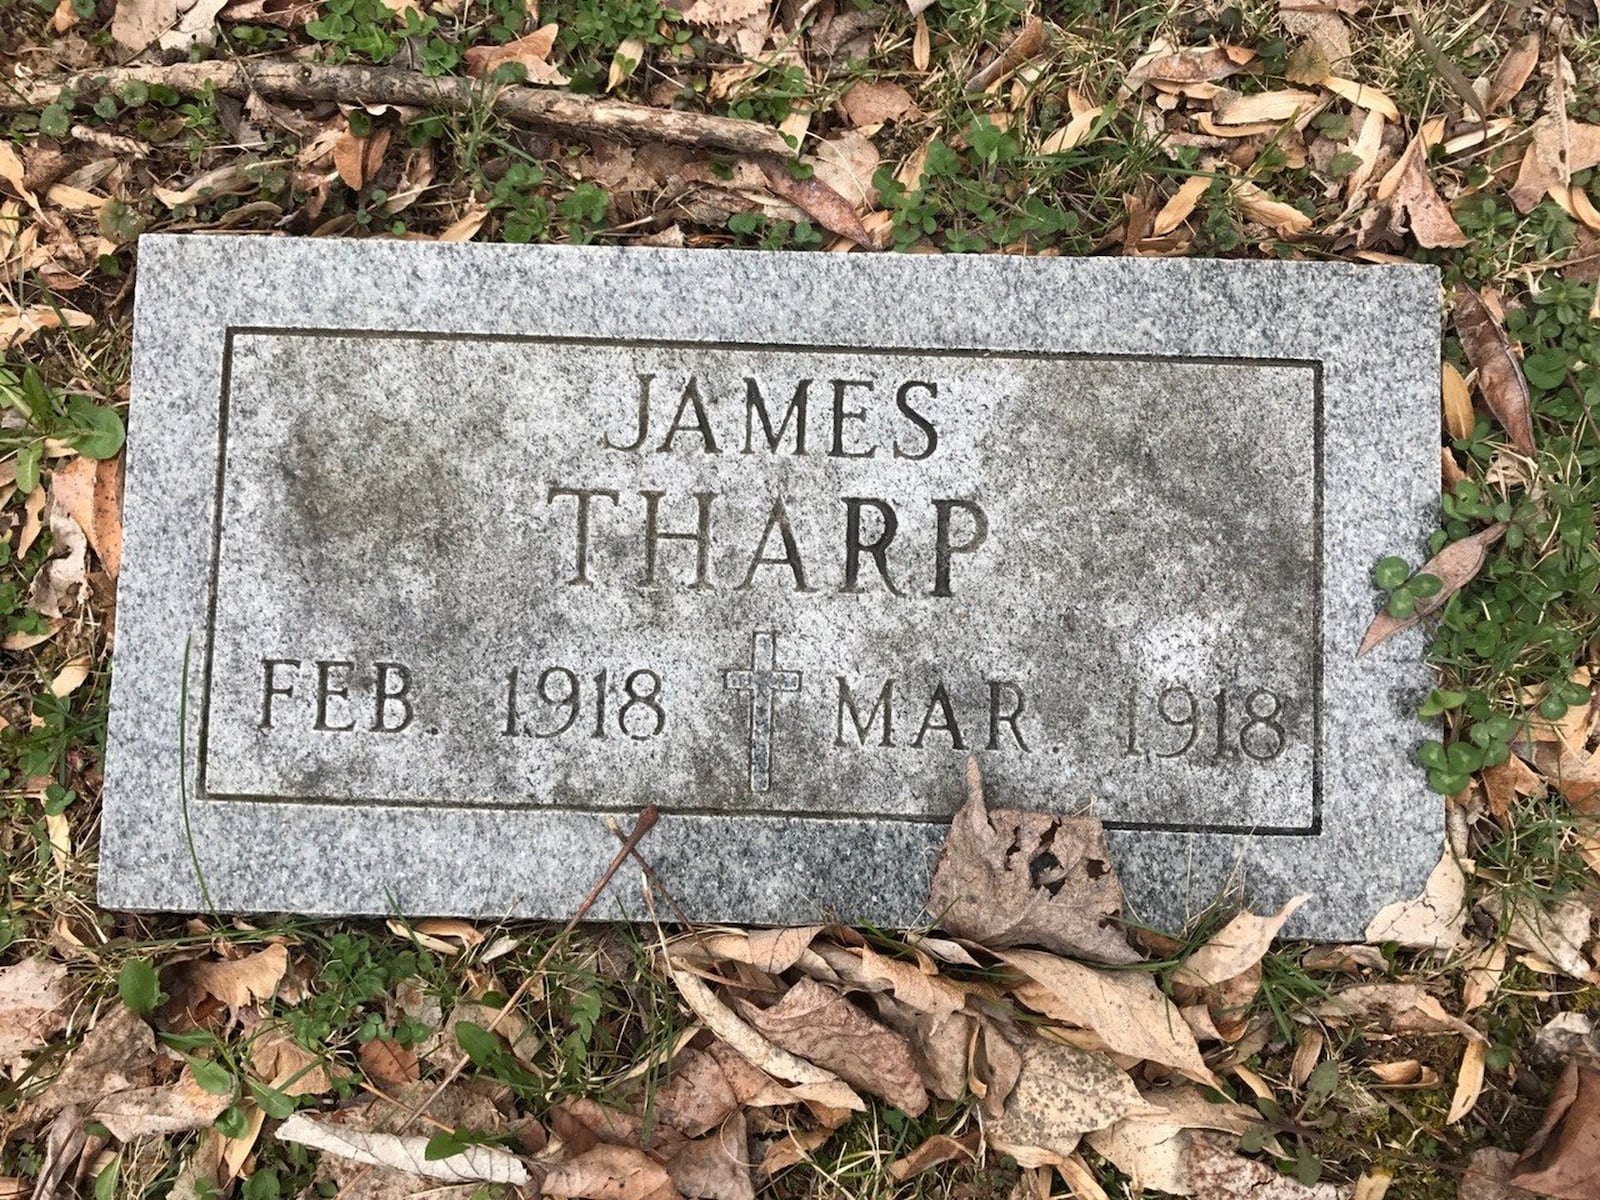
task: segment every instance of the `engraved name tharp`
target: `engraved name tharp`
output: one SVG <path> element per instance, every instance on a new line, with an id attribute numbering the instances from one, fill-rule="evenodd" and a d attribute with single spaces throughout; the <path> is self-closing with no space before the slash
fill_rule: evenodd
<path id="1" fill-rule="evenodd" d="M 1077 356 L 448 337 L 258 331 L 232 337 L 202 762 L 213 796 L 417 804 L 625 808 L 647 799 L 674 810 L 941 817 L 958 801 L 960 761 L 976 751 L 1001 783 L 1099 808 L 1112 823 L 1184 827 L 1208 823 L 1313 830 L 1316 806 L 1315 373 L 1300 363 L 1140 362 L 1138 404 L 1113 363 Z M 1250 395 L 1264 386 L 1305 398 L 1306 442 L 1288 447 L 1257 435 Z M 395 420 L 388 398 L 398 390 L 441 397 L 430 417 Z M 449 458 L 418 452 L 418 443 L 461 447 Z"/>

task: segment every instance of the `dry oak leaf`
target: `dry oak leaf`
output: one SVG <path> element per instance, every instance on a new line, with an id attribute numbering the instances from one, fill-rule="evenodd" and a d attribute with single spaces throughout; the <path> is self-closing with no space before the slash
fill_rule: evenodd
<path id="1" fill-rule="evenodd" d="M 1099 970 L 1040 951 L 1016 949 L 995 952 L 1000 959 L 1028 977 L 1020 986 L 1009 989 L 1021 1003 L 1048 1017 L 1095 1032 L 1111 1052 L 1168 1066 L 1201 1083 L 1217 1086 L 1218 1081 L 1204 1062 L 1194 1036 L 1177 1007 L 1160 990 L 1152 977 L 1145 972 Z"/>
<path id="2" fill-rule="evenodd" d="M 1389 228 L 1397 234 L 1408 226 L 1420 246 L 1427 248 L 1459 247 L 1467 245 L 1469 240 L 1455 220 L 1448 206 L 1440 196 L 1426 165 L 1426 146 L 1420 136 L 1411 142 L 1401 157 L 1379 183 L 1375 197 L 1390 204 Z"/>
<path id="3" fill-rule="evenodd" d="M 431 1160 L 425 1154 L 430 1135 L 402 1135 L 356 1130 L 305 1113 L 294 1113 L 275 1131 L 278 1140 L 302 1145 L 363 1164 L 402 1171 L 427 1179 L 453 1183 L 484 1182 L 523 1185 L 529 1177 L 526 1167 L 515 1155 L 493 1146 L 470 1146 L 455 1154 Z"/>
<path id="4" fill-rule="evenodd" d="M 1441 608 L 1448 598 L 1472 580 L 1483 567 L 1489 547 L 1504 534 L 1508 524 L 1500 522 L 1448 545 L 1419 568 L 1419 574 L 1429 574 L 1438 578 L 1442 586 L 1436 595 L 1418 601 L 1412 614 L 1405 618 L 1395 618 L 1382 609 L 1374 616 L 1357 651 L 1359 657 Z"/>
<path id="5" fill-rule="evenodd" d="M 1020 1057 L 1020 1073 L 1005 1102 L 1002 1116 L 987 1123 L 983 1132 L 989 1147 L 1013 1157 L 1023 1167 L 1054 1165 L 1070 1156 L 1084 1134 L 1105 1128 L 1130 1115 L 1159 1111 L 1143 1099 L 1129 1076 L 1108 1057 L 1032 1035 L 1013 1044 Z"/>
<path id="6" fill-rule="evenodd" d="M 1289 918 L 1310 897 L 1303 894 L 1291 898 L 1277 913 L 1265 916 L 1244 912 L 1238 914 L 1222 929 L 1186 959 L 1172 975 L 1173 984 L 1201 992 L 1232 979 L 1257 965 L 1270 948 L 1272 940 Z"/>
<path id="7" fill-rule="evenodd" d="M 0 304 L 0 350 L 13 349 L 21 345 L 42 330 L 61 328 L 83 328 L 94 324 L 94 317 L 74 309 L 65 309 L 50 305 L 36 305 L 24 308 Z"/>
<path id="8" fill-rule="evenodd" d="M 935 1166 L 952 1161 L 976 1161 L 982 1131 L 975 1128 L 958 1137 L 945 1134 L 933 1134 L 906 1155 L 890 1164 L 889 1175 L 897 1182 L 902 1182 Z"/>
<path id="9" fill-rule="evenodd" d="M 1187 84 L 1220 80 L 1238 72 L 1255 57 L 1254 53 L 1236 47 L 1214 46 L 1178 48 L 1168 39 L 1158 37 L 1133 65 L 1123 83 L 1124 90 L 1130 94 L 1152 81 L 1177 84 Z"/>
<path id="10" fill-rule="evenodd" d="M 52 494 L 47 507 L 47 520 L 52 540 L 52 556 L 36 573 L 28 594 L 28 605 L 46 617 L 61 618 L 77 608 L 87 588 L 87 539 L 82 529 Z"/>
<path id="11" fill-rule="evenodd" d="M 850 124 L 856 127 L 878 125 L 891 121 L 911 120 L 921 116 L 921 111 L 908 90 L 896 83 L 885 81 L 863 81 L 852 86 L 841 97 L 839 105 Z"/>
<path id="12" fill-rule="evenodd" d="M 381 168 L 391 136 L 389 128 L 380 126 L 372 129 L 368 136 L 358 136 L 348 129 L 342 132 L 333 146 L 332 155 L 336 171 L 344 183 L 353 190 L 360 191 Z"/>
<path id="13" fill-rule="evenodd" d="M 655 1090 L 654 1107 L 661 1122 L 689 1137 L 699 1137 L 716 1128 L 740 1108 L 740 1100 L 718 1060 L 708 1052 L 686 1048 L 671 1059 L 668 1078 Z"/>
<path id="14" fill-rule="evenodd" d="M 1196 1086 L 1144 1091 L 1144 1099 L 1157 1108 L 1152 1112 L 1133 1115 L 1085 1136 L 1092 1149 L 1130 1177 L 1134 1188 L 1187 1196 L 1194 1191 L 1189 1169 L 1195 1136 L 1204 1129 L 1240 1135 L 1261 1125 L 1259 1114 L 1249 1107 L 1234 1103 L 1212 1103 Z"/>
<path id="15" fill-rule="evenodd" d="M 831 232 L 847 238 L 865 248 L 872 248 L 871 237 L 852 203 L 831 185 L 815 174 L 803 179 L 795 178 L 787 162 L 774 156 L 760 158 L 759 164 L 770 191 L 800 208 Z"/>
<path id="16" fill-rule="evenodd" d="M 0 1070 L 15 1079 L 26 1066 L 29 1055 L 41 1048 L 66 1026 L 64 1012 L 68 999 L 64 986 L 67 974 L 65 965 L 37 958 L 29 958 L 0 970 Z"/>
<path id="17" fill-rule="evenodd" d="M 766 1098 L 758 1094 L 744 1102 L 751 1104 L 781 1105 L 800 1100 L 824 1104 L 831 1108 L 865 1111 L 865 1104 L 848 1084 L 834 1073 L 776 1046 L 719 1000 L 707 984 L 689 971 L 676 968 L 668 959 L 668 973 L 690 1009 L 724 1044 L 764 1077 L 791 1081 L 794 1086 L 785 1087 L 773 1082 Z M 712 1053 L 717 1053 L 718 1045 L 713 1044 Z"/>
<path id="18" fill-rule="evenodd" d="M 831 1071 L 853 1086 L 881 1097 L 914 1117 L 927 1108 L 928 1096 L 916 1066 L 910 1042 L 902 1035 L 875 1020 L 836 991 L 808 977 L 802 977 L 777 1004 L 764 1010 L 746 1002 L 740 1004 L 744 1016 L 761 1034 L 781 1048 Z"/>
<path id="19" fill-rule="evenodd" d="M 1600 165 L 1600 126 L 1568 121 L 1557 121 L 1553 116 L 1544 116 L 1533 125 L 1533 140 L 1524 154 L 1516 181 L 1507 193 L 1518 211 L 1526 213 L 1535 207 L 1554 189 L 1567 187 L 1573 173 Z"/>
<path id="20" fill-rule="evenodd" d="M 84 532 L 90 545 L 113 581 L 119 573 L 122 543 L 121 498 L 123 458 L 119 455 L 113 459 L 97 461 L 78 457 L 56 468 L 52 474 L 51 491 Z"/>
<path id="21" fill-rule="evenodd" d="M 1451 950 L 1460 947 L 1468 914 L 1466 900 L 1466 869 L 1471 862 L 1463 862 L 1448 845 L 1440 861 L 1431 873 L 1421 895 L 1414 899 L 1394 902 L 1381 909 L 1367 926 L 1363 937 L 1370 944 L 1394 943 L 1413 949 Z"/>
<path id="22" fill-rule="evenodd" d="M 936 865 L 927 908 L 945 931 L 995 949 L 1027 945 L 1114 965 L 1140 961 L 1114 922 L 1121 914 L 1123 894 L 1111 864 L 1102 824 L 1097 817 L 1068 817 L 986 807 L 976 759 L 968 759 L 967 801 L 953 820 Z"/>
<path id="23" fill-rule="evenodd" d="M 237 1011 L 255 1001 L 268 999 L 274 995 L 288 968 L 288 953 L 285 946 L 276 944 L 241 958 L 216 961 L 196 961 L 185 965 L 184 971 L 191 984 Z"/>
<path id="24" fill-rule="evenodd" d="M 175 25 L 184 5 L 178 0 L 117 0 L 111 26 L 113 40 L 130 52 L 137 53 Z"/>
<path id="25" fill-rule="evenodd" d="M 462 55 L 467 75 L 475 77 L 491 74 L 500 66 L 511 61 L 523 65 L 528 83 L 549 86 L 562 86 L 571 81 L 547 61 L 559 30 L 556 24 L 548 24 L 523 37 L 504 44 L 471 47 Z"/>
<path id="26" fill-rule="evenodd" d="M 1600 1072 L 1569 1062 L 1556 1088 L 1541 1124 L 1519 1158 L 1509 1181 L 1515 1186 L 1560 1200 L 1591 1200 L 1600 1195 Z"/>
<path id="27" fill-rule="evenodd" d="M 46 1090 L 38 1105 L 43 1112 L 52 1113 L 67 1108 L 87 1108 L 106 1096 L 144 1086 L 151 1082 L 156 1050 L 154 1035 L 143 1019 L 120 1003 L 102 1015 L 77 1049 L 70 1054 L 61 1072 Z"/>
<path id="28" fill-rule="evenodd" d="M 1484 1035 L 1463 1020 L 1448 1013 L 1439 1001 L 1418 984 L 1394 983 L 1359 984 L 1342 990 L 1317 1003 L 1312 1010 L 1318 1017 L 1338 1023 L 1372 1020 L 1384 1031 L 1390 1033 L 1457 1034 L 1481 1041 Z"/>
<path id="29" fill-rule="evenodd" d="M 1528 386 L 1520 364 L 1512 352 L 1502 327 L 1477 293 L 1464 284 L 1454 290 L 1453 318 L 1464 351 L 1477 372 L 1479 389 L 1490 412 L 1506 431 L 1516 449 L 1531 457 L 1536 450 L 1529 408 Z"/>
<path id="30" fill-rule="evenodd" d="M 1510 1184 L 1510 1177 L 1516 1166 L 1518 1156 L 1517 1152 L 1492 1149 L 1481 1149 L 1474 1152 L 1458 1186 L 1457 1200 L 1535 1200 L 1535 1194 Z"/>
<path id="31" fill-rule="evenodd" d="M 189 1067 L 185 1068 L 174 1083 L 134 1088 L 106 1096 L 95 1104 L 90 1119 L 104 1124 L 119 1141 L 127 1142 L 139 1137 L 158 1136 L 203 1128 L 211 1124 L 233 1102 L 230 1094 L 213 1094 L 200 1087 Z"/>
<path id="32" fill-rule="evenodd" d="M 668 1173 L 673 1185 L 685 1196 L 710 1200 L 755 1200 L 747 1125 L 743 1113 L 735 1111 L 709 1136 L 683 1141 L 663 1149 Z"/>

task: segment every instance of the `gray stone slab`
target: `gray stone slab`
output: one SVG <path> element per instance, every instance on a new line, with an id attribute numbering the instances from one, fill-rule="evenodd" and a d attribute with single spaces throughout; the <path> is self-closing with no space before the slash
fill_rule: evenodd
<path id="1" fill-rule="evenodd" d="M 1420 553 L 1437 501 L 1437 277 L 1431 269 L 1235 262 L 799 255 L 191 237 L 141 239 L 127 493 L 100 879 L 102 903 L 129 908 L 567 916 L 616 850 L 612 821 L 653 802 L 666 814 L 644 848 L 674 897 L 698 919 L 784 924 L 830 915 L 890 925 L 915 924 L 969 751 L 980 755 L 994 805 L 1099 813 L 1106 819 L 1134 916 L 1170 927 L 1231 889 L 1262 905 L 1310 891 L 1294 933 L 1354 937 L 1381 904 L 1416 892 L 1440 851 L 1442 812 L 1408 755 L 1421 733 L 1410 715 L 1427 684 L 1414 636 L 1353 657 L 1374 603 L 1368 572 L 1383 553 Z M 639 912 L 637 877 L 625 870 L 595 915 Z"/>

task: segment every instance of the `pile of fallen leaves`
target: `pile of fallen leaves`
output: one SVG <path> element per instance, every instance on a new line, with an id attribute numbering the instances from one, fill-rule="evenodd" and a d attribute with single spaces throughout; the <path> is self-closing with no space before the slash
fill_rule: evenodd
<path id="1" fill-rule="evenodd" d="M 641 1061 L 599 1099 L 567 1095 L 530 1110 L 510 1080 L 538 1070 L 526 1047 L 536 1032 L 517 999 L 538 997 L 543 981 L 533 976 L 496 1004 L 492 944 L 471 973 L 481 992 L 444 1010 L 417 988 L 401 985 L 395 1001 L 431 1031 L 416 1047 L 379 1037 L 363 1045 L 355 1081 L 294 1040 L 282 1016 L 316 988 L 282 942 L 244 954 L 219 937 L 214 954 L 177 953 L 161 973 L 170 995 L 150 1022 L 120 1002 L 68 1018 L 68 969 L 32 959 L 0 971 L 0 1062 L 29 1096 L 13 1120 L 37 1142 L 42 1160 L 33 1196 L 42 1200 L 114 1169 L 148 1180 L 164 1169 L 168 1135 L 197 1130 L 171 1194 L 204 1196 L 250 1175 L 263 1136 L 317 1151 L 316 1174 L 344 1196 L 468 1195 L 483 1184 L 507 1184 L 526 1194 L 606 1200 L 749 1199 L 766 1180 L 803 1165 L 872 1101 L 914 1118 L 937 1114 L 939 1128 L 885 1169 L 898 1182 L 947 1163 L 1014 1162 L 1022 1172 L 1014 1196 L 1049 1196 L 1054 1172 L 1077 1197 L 1104 1198 L 1109 1165 L 1134 1188 L 1210 1200 L 1381 1197 L 1394 1174 L 1432 1167 L 1401 1153 L 1349 1184 L 1317 1182 L 1316 1139 L 1342 1132 L 1315 1114 L 1337 1084 L 1373 1099 L 1383 1089 L 1438 1084 L 1434 1069 L 1387 1046 L 1460 1045 L 1451 1124 L 1470 1113 L 1483 1085 L 1487 1037 L 1466 1018 L 1497 988 L 1505 947 L 1477 959 L 1457 1017 L 1422 983 L 1390 981 L 1387 959 L 1371 945 L 1319 946 L 1300 952 L 1298 967 L 1327 986 L 1285 1026 L 1257 1005 L 1271 941 L 1304 898 L 1267 917 L 1242 912 L 1185 954 L 1168 938 L 1121 924 L 1122 896 L 1098 820 L 987 808 L 973 763 L 967 803 L 953 824 L 929 896 L 944 933 L 891 939 L 831 925 L 756 931 L 695 927 L 660 939 L 654 960 L 692 1018 L 659 1061 Z M 1584 1027 L 1562 1017 L 1541 1038 L 1565 1071 L 1544 1121 L 1521 1155 L 1480 1149 L 1460 1184 L 1462 1196 L 1592 1196 L 1600 1178 L 1600 1058 Z M 447 953 L 483 945 L 485 935 L 461 921 L 394 927 Z M 1344 1082 L 1326 1048 L 1356 1025 L 1367 1047 L 1366 1083 Z M 203 1048 L 207 1030 L 242 1048 L 242 1084 Z M 70 1022 L 88 1030 L 64 1062 L 45 1049 Z M 1381 918 L 1383 939 L 1403 934 L 1416 915 L 1401 904 Z M 1273 1079 L 1247 1065 L 1277 1045 L 1288 1069 Z"/>

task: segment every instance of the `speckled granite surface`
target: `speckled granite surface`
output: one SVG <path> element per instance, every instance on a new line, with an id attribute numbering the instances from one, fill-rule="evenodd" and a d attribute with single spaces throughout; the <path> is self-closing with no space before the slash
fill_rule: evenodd
<path id="1" fill-rule="evenodd" d="M 1437 496 L 1438 281 L 1431 269 L 1237 262 L 803 255 L 160 236 L 140 241 L 127 499 L 100 883 L 108 907 L 198 909 L 234 910 L 566 916 L 616 849 L 607 824 L 652 801 L 667 814 L 642 848 L 679 902 L 703 919 L 778 924 L 832 914 L 890 925 L 915 923 L 968 750 L 980 755 L 994 804 L 1103 814 L 1136 917 L 1172 926 L 1231 887 L 1263 905 L 1312 892 L 1290 933 L 1354 937 L 1381 904 L 1418 891 L 1440 848 L 1442 811 L 1408 757 L 1421 732 L 1409 715 L 1427 683 L 1415 634 L 1353 658 L 1374 603 L 1369 567 L 1385 553 L 1419 554 Z M 638 880 L 625 869 L 594 915 L 640 912 Z"/>

